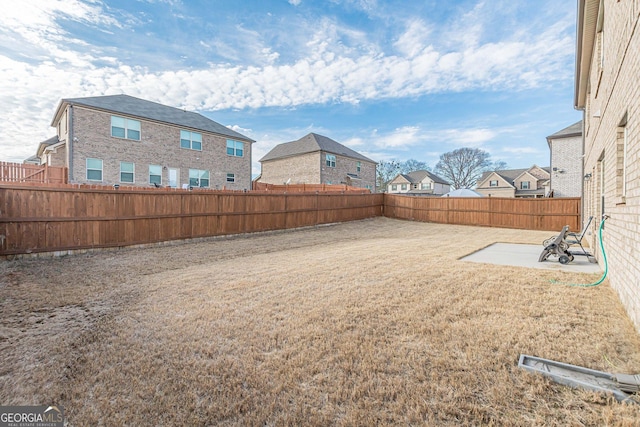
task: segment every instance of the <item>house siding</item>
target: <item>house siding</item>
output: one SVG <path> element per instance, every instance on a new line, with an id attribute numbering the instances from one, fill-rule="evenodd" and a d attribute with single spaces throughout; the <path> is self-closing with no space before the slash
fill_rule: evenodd
<path id="1" fill-rule="evenodd" d="M 288 182 L 291 184 L 321 184 L 321 179 L 320 170 L 321 162 L 324 158 L 321 159 L 321 152 L 315 152 L 266 161 L 262 161 L 261 166 L 261 175 L 259 181 L 264 183 L 280 185 Z"/>
<path id="2" fill-rule="evenodd" d="M 162 186 L 169 185 L 169 168 L 179 169 L 179 184 L 189 184 L 189 169 L 209 170 L 210 176 L 210 188 L 223 188 L 242 190 L 251 188 L 251 143 L 240 140 L 244 145 L 243 158 L 226 155 L 226 145 L 227 137 L 193 129 L 133 117 L 129 117 L 141 123 L 140 142 L 111 136 L 111 116 L 127 117 L 123 115 L 74 105 L 71 115 L 73 134 L 68 132 L 58 135 L 60 139 L 72 144 L 72 159 L 71 182 L 82 183 L 96 183 L 86 179 L 86 158 L 94 158 L 103 160 L 103 176 L 102 183 L 107 185 L 120 183 L 120 162 L 131 162 L 135 164 L 135 176 L 133 185 L 149 186 L 149 165 L 162 165 Z M 202 151 L 180 148 L 180 129 L 198 132 L 202 135 Z M 235 183 L 226 182 L 227 173 L 235 173 Z M 61 121 L 67 116 L 68 108 Z"/>
<path id="3" fill-rule="evenodd" d="M 582 194 L 583 169 L 582 168 L 582 136 L 569 137 L 550 140 L 551 172 L 550 181 L 550 187 L 554 194 L 554 197 L 580 197 Z"/>
<path id="4" fill-rule="evenodd" d="M 600 58 L 594 57 L 591 62 L 591 68 L 582 72 L 589 72 L 591 89 L 586 96 L 584 116 L 585 130 L 585 173 L 591 173 L 592 177 L 584 185 L 584 218 L 593 215 L 596 219 L 593 224 L 589 239 L 594 253 L 602 265 L 597 236 L 602 211 L 601 196 L 604 196 L 604 213 L 609 215 L 603 235 L 609 268 L 608 276 L 612 287 L 616 290 L 636 328 L 640 331 L 640 250 L 640 188 L 640 85 L 636 82 L 640 71 L 640 32 L 632 30 L 639 27 L 638 18 L 640 11 L 640 3 L 636 1 L 621 2 L 606 0 L 604 4 L 605 27 L 604 64 L 600 71 Z M 626 113 L 627 119 L 628 146 L 627 151 L 627 187 L 626 198 L 620 197 L 620 188 L 621 171 L 619 159 L 621 154 L 618 148 L 618 127 Z"/>
<path id="5" fill-rule="evenodd" d="M 476 191 L 484 196 L 491 197 L 498 197 L 515 198 L 515 189 L 511 188 L 491 187 L 486 188 L 476 188 L 475 191 Z"/>

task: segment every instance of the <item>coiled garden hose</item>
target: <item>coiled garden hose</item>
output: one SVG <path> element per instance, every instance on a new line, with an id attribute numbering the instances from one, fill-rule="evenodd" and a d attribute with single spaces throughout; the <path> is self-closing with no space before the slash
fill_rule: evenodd
<path id="1" fill-rule="evenodd" d="M 607 275 L 608 271 L 608 263 L 602 237 L 605 222 L 610 216 L 605 214 L 602 217 L 599 228 L 599 241 L 601 252 L 603 257 L 604 265 L 604 271 L 602 277 L 597 281 L 593 283 L 589 284 L 573 284 L 565 283 L 565 285 L 576 287 L 585 287 L 583 288 L 594 287 L 600 285 L 605 279 Z M 559 283 L 557 282 L 552 280 L 552 283 Z"/>

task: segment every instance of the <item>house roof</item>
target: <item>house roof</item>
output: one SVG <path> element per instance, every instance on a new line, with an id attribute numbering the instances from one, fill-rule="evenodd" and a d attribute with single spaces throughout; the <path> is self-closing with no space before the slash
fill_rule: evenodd
<path id="1" fill-rule="evenodd" d="M 298 140 L 279 144 L 272 149 L 263 157 L 259 160 L 260 162 L 267 161 L 320 151 L 326 152 L 372 163 L 376 162 L 337 142 L 325 136 L 313 133 L 310 133 Z"/>
<path id="2" fill-rule="evenodd" d="M 412 183 L 417 183 L 423 181 L 425 177 L 429 177 L 433 182 L 441 184 L 450 185 L 450 183 L 438 176 L 426 170 L 417 170 L 419 171 L 414 171 L 407 174 L 402 174 L 403 177 Z"/>
<path id="3" fill-rule="evenodd" d="M 527 172 L 531 173 L 531 169 L 537 167 L 535 165 L 529 168 L 501 170 L 484 172 L 478 182 L 479 183 L 483 182 L 487 177 L 493 173 L 495 173 L 507 181 L 512 184 L 514 180 L 524 173 Z M 548 167 L 539 168 L 549 173 L 551 169 Z M 533 174 L 531 174 L 539 180 L 547 178 L 538 177 Z"/>
<path id="4" fill-rule="evenodd" d="M 559 139 L 578 136 L 582 136 L 582 120 L 581 120 L 561 130 L 554 133 L 546 138 L 549 144 L 552 139 Z"/>
<path id="5" fill-rule="evenodd" d="M 452 191 L 441 196 L 442 197 L 484 197 L 483 195 L 471 189 L 464 188 L 460 188 Z"/>
<path id="6" fill-rule="evenodd" d="M 198 113 L 191 112 L 122 94 L 123 95 L 114 95 L 91 97 L 62 99 L 57 109 L 51 125 L 55 126 L 66 105 L 78 105 L 144 119 L 162 122 L 217 134 L 250 142 L 255 141 L 216 122 Z"/>
<path id="7" fill-rule="evenodd" d="M 577 109 L 583 109 L 586 104 L 586 95 L 587 91 L 593 52 L 600 12 L 599 8 L 600 4 L 600 0 L 578 0 L 577 19 L 576 56 L 574 91 L 574 107 Z"/>
<path id="8" fill-rule="evenodd" d="M 49 146 L 59 143 L 58 136 L 53 136 L 44 141 L 40 142 L 38 147 L 36 156 L 40 157 L 43 153 L 44 149 Z"/>

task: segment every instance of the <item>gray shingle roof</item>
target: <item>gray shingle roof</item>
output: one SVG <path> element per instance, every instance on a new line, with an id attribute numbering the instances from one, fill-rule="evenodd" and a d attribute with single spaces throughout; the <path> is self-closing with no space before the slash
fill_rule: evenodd
<path id="1" fill-rule="evenodd" d="M 553 139 L 564 138 L 582 135 L 582 120 L 581 120 L 547 137 L 547 140 Z"/>
<path id="2" fill-rule="evenodd" d="M 407 174 L 402 174 L 409 182 L 414 183 L 421 182 L 424 178 L 428 176 L 433 182 L 441 184 L 449 185 L 451 184 L 444 179 L 426 170 L 417 170 L 419 171 L 414 171 Z"/>
<path id="3" fill-rule="evenodd" d="M 523 173 L 530 170 L 532 168 L 525 168 L 521 169 L 512 169 L 504 170 L 490 171 L 484 172 L 478 182 L 484 181 L 490 174 L 495 173 L 499 175 L 510 183 L 512 184 L 515 179 Z M 547 172 L 551 172 L 549 167 L 542 167 L 540 168 Z M 541 178 L 542 180 L 547 179 L 538 177 L 539 181 Z"/>
<path id="4" fill-rule="evenodd" d="M 269 151 L 265 156 L 260 159 L 260 162 L 272 160 L 320 151 L 326 152 L 372 163 L 376 162 L 337 142 L 327 137 L 314 133 L 310 133 L 298 140 L 279 144 Z"/>
<path id="5" fill-rule="evenodd" d="M 110 95 L 91 97 L 62 99 L 61 104 L 68 103 L 72 105 L 80 105 L 122 114 L 135 117 L 168 123 L 184 127 L 214 133 L 225 136 L 250 142 L 256 142 L 251 139 L 195 112 L 188 112 L 184 110 L 137 98 L 127 95 Z"/>

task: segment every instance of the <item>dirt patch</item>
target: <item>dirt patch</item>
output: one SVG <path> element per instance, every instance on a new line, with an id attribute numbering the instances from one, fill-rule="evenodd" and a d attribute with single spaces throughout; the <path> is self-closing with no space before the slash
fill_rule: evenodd
<path id="1" fill-rule="evenodd" d="M 549 233 L 416 223 L 378 218 L 326 227 L 231 238 L 153 248 L 89 254 L 55 259 L 20 260 L 0 263 L 0 353 L 0 403 L 5 404 L 62 404 L 73 425 L 282 425 L 460 424 L 539 425 L 634 425 L 640 415 L 638 406 L 620 404 L 609 398 L 564 387 L 516 368 L 519 355 L 524 353 L 608 371 L 635 373 L 640 365 L 640 339 L 608 284 L 590 290 L 557 285 L 549 281 L 591 283 L 594 276 L 460 262 L 457 258 L 495 242 L 538 243 Z"/>

